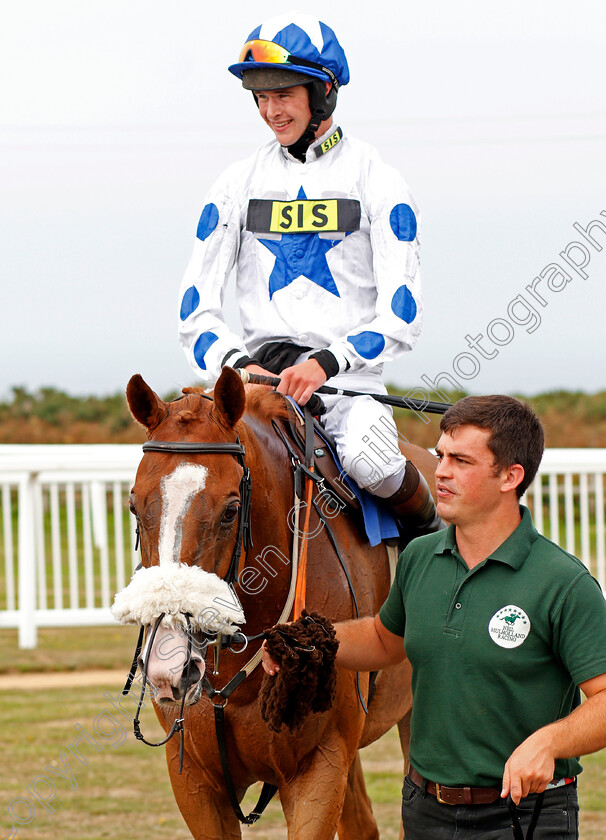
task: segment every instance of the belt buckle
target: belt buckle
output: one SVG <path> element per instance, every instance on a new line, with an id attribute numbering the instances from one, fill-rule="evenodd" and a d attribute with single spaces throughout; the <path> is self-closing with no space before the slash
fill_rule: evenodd
<path id="1" fill-rule="evenodd" d="M 441 793 L 441 786 L 439 783 L 435 783 L 437 801 L 442 804 L 449 804 L 447 801 L 442 798 Z"/>

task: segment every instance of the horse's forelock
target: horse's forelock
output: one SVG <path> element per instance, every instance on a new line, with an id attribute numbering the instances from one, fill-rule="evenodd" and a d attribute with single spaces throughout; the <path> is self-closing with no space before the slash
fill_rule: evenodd
<path id="1" fill-rule="evenodd" d="M 200 387 L 194 386 L 196 387 L 186 387 L 182 388 L 182 395 L 186 396 L 191 394 L 203 397 L 205 397 L 206 393 L 204 389 Z"/>
<path id="2" fill-rule="evenodd" d="M 190 423 L 200 419 L 200 415 L 192 410 L 182 410 L 174 415 L 174 420 L 180 425 L 186 425 Z"/>
<path id="3" fill-rule="evenodd" d="M 182 426 L 201 420 L 208 414 L 212 406 L 212 401 L 205 397 L 203 389 L 199 388 L 183 388 L 183 396 L 179 397 L 171 402 L 167 403 L 168 411 L 168 419 Z"/>

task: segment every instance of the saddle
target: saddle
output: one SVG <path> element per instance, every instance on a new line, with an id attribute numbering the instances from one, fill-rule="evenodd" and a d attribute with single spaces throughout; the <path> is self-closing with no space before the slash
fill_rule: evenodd
<path id="1" fill-rule="evenodd" d="M 313 445 L 314 469 L 324 480 L 325 485 L 341 502 L 355 510 L 360 510 L 360 503 L 356 495 L 346 482 L 346 475 L 339 463 L 334 439 L 321 425 L 314 417 L 313 424 Z M 301 460 L 304 461 L 306 450 L 304 416 L 296 402 L 291 404 L 294 409 L 285 425 L 287 434 Z"/>
<path id="2" fill-rule="evenodd" d="M 302 472 L 306 472 L 306 452 L 313 453 L 314 477 L 322 480 L 321 495 L 321 504 L 325 511 L 338 509 L 343 512 L 347 509 L 353 512 L 355 517 L 359 519 L 369 541 L 373 547 L 384 541 L 398 540 L 399 535 L 398 526 L 392 511 L 379 499 L 356 485 L 343 470 L 336 452 L 336 444 L 328 432 L 314 419 L 313 426 L 308 424 L 307 443 L 306 447 L 306 430 L 303 410 L 287 396 L 292 409 L 287 420 L 280 421 L 279 427 L 274 420 L 276 430 L 293 458 L 300 462 Z"/>

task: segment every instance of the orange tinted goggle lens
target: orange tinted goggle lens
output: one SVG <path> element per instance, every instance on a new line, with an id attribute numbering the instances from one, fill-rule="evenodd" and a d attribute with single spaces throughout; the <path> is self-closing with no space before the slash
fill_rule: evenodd
<path id="1" fill-rule="evenodd" d="M 244 45 L 239 58 L 239 63 L 251 60 L 258 62 L 277 64 L 284 64 L 288 63 L 291 56 L 287 50 L 274 42 L 263 40 L 251 40 Z"/>

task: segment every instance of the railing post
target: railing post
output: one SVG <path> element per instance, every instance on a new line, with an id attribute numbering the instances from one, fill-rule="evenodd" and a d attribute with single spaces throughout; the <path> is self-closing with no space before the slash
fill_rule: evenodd
<path id="1" fill-rule="evenodd" d="M 35 611 L 36 607 L 36 568 L 35 547 L 36 541 L 34 507 L 34 489 L 35 481 L 34 474 L 26 473 L 19 483 L 18 500 L 18 552 L 19 574 L 18 580 L 19 648 L 35 648 L 37 644 L 37 631 Z"/>

